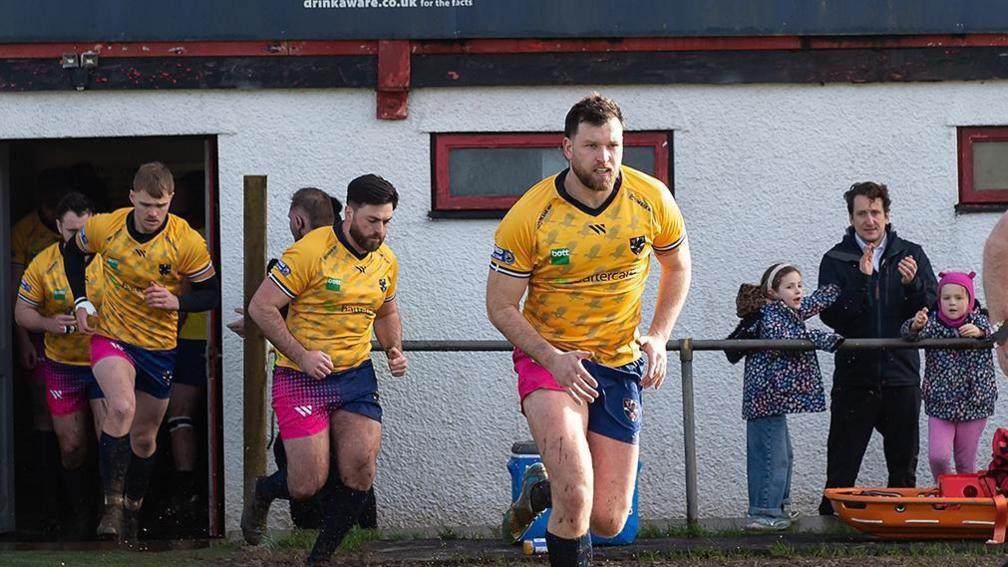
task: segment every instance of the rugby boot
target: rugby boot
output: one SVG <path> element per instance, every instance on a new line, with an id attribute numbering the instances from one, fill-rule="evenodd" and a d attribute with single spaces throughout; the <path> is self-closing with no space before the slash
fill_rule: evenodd
<path id="1" fill-rule="evenodd" d="M 120 535 L 119 543 L 132 547 L 138 544 L 139 540 L 139 522 L 143 499 L 136 501 L 124 497 L 122 528 Z"/>
<path id="2" fill-rule="evenodd" d="M 106 495 L 103 513 L 97 529 L 97 534 L 100 540 L 112 540 L 119 539 L 122 531 L 123 517 L 123 496 L 112 496 Z"/>
<path id="3" fill-rule="evenodd" d="M 548 482 L 548 476 L 544 465 L 540 462 L 527 467 L 524 473 L 521 492 L 518 498 L 503 515 L 501 531 L 502 539 L 509 543 L 516 543 L 520 540 L 522 535 L 543 511 L 545 507 L 533 505 L 533 488 L 540 483 Z"/>
<path id="4" fill-rule="evenodd" d="M 267 519 L 271 501 L 261 496 L 258 486 L 260 481 L 266 477 L 258 477 L 253 485 L 250 498 L 245 501 L 241 521 L 241 527 L 244 540 L 249 545 L 259 545 L 266 530 Z"/>

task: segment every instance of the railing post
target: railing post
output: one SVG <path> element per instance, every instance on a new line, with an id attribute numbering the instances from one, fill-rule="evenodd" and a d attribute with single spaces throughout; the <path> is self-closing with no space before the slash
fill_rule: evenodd
<path id="1" fill-rule="evenodd" d="M 695 417 L 693 377 L 693 347 L 691 338 L 683 338 L 680 343 L 679 355 L 681 362 L 683 417 L 685 458 L 686 486 L 687 519 L 688 525 L 696 524 L 698 520 L 698 500 Z"/>
<path id="2" fill-rule="evenodd" d="M 243 301 L 245 324 L 243 369 L 244 373 L 243 396 L 243 481 L 244 497 L 247 502 L 250 497 L 253 484 L 258 476 L 265 474 L 266 460 L 267 403 L 266 392 L 266 345 L 264 337 L 259 329 L 250 318 L 248 307 L 251 298 L 264 278 L 265 268 L 267 201 L 267 177 L 248 175 L 244 177 L 244 270 Z"/>

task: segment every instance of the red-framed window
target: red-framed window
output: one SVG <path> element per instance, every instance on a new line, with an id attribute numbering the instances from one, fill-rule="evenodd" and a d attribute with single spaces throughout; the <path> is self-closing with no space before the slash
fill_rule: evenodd
<path id="1" fill-rule="evenodd" d="M 959 180 L 959 205 L 1003 206 L 1008 204 L 1008 127 L 960 127 L 958 132 Z"/>
<path id="2" fill-rule="evenodd" d="M 501 217 L 527 189 L 542 179 L 567 167 L 561 148 L 563 133 L 454 133 L 432 134 L 432 216 Z M 624 132 L 623 164 L 653 175 L 672 188 L 671 131 Z"/>

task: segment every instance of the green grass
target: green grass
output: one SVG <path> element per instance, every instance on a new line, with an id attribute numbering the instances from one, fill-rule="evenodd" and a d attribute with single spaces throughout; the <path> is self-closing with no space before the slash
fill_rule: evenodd
<path id="1" fill-rule="evenodd" d="M 267 548 L 273 550 L 310 550 L 315 541 L 317 534 L 317 530 L 302 530 L 296 529 L 289 532 L 266 536 L 265 543 Z M 366 543 L 381 539 L 394 539 L 396 538 L 383 536 L 376 530 L 366 530 L 355 526 L 347 535 L 341 544 L 339 550 L 354 553 L 361 551 Z"/>
<path id="2" fill-rule="evenodd" d="M 705 528 L 697 524 L 678 524 L 662 527 L 650 524 L 646 524 L 639 529 L 637 537 L 641 539 L 672 538 L 713 538 L 717 537 L 724 538 L 739 537 L 749 534 L 743 528 L 711 529 Z"/>

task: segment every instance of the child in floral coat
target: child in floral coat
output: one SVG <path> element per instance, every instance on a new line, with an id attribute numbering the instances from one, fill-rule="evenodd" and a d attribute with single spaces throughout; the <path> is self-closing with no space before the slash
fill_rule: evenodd
<path id="1" fill-rule="evenodd" d="M 822 378 L 815 351 L 760 350 L 747 353 L 745 362 L 742 415 L 747 421 L 747 472 L 749 503 L 747 528 L 766 530 L 786 529 L 794 516 L 788 509 L 793 456 L 786 418 L 788 413 L 823 412 L 826 407 Z M 738 314 L 743 319 L 728 339 L 810 339 L 818 349 L 834 351 L 844 339 L 840 335 L 807 328 L 804 322 L 839 299 L 841 291 L 835 284 L 818 289 L 810 297 L 804 297 L 800 271 L 791 264 L 774 264 L 764 273 L 760 286 L 743 284 L 737 299 Z M 740 353 L 727 352 L 729 360 L 734 363 L 742 357 Z"/>
<path id="2" fill-rule="evenodd" d="M 997 395 L 991 349 L 926 349 L 925 354 L 926 361 L 922 389 L 922 395 L 928 420 L 928 443 L 930 468 L 937 484 L 939 475 L 951 472 L 950 457 L 954 457 L 956 473 L 975 473 L 977 447 L 988 417 L 993 414 Z M 991 336 L 991 326 L 987 314 L 976 302 L 973 281 L 976 273 L 944 272 L 939 274 L 938 290 L 939 304 L 936 312 L 930 313 L 926 307 L 902 325 L 901 333 L 907 339 L 964 337 L 986 339 Z"/>

